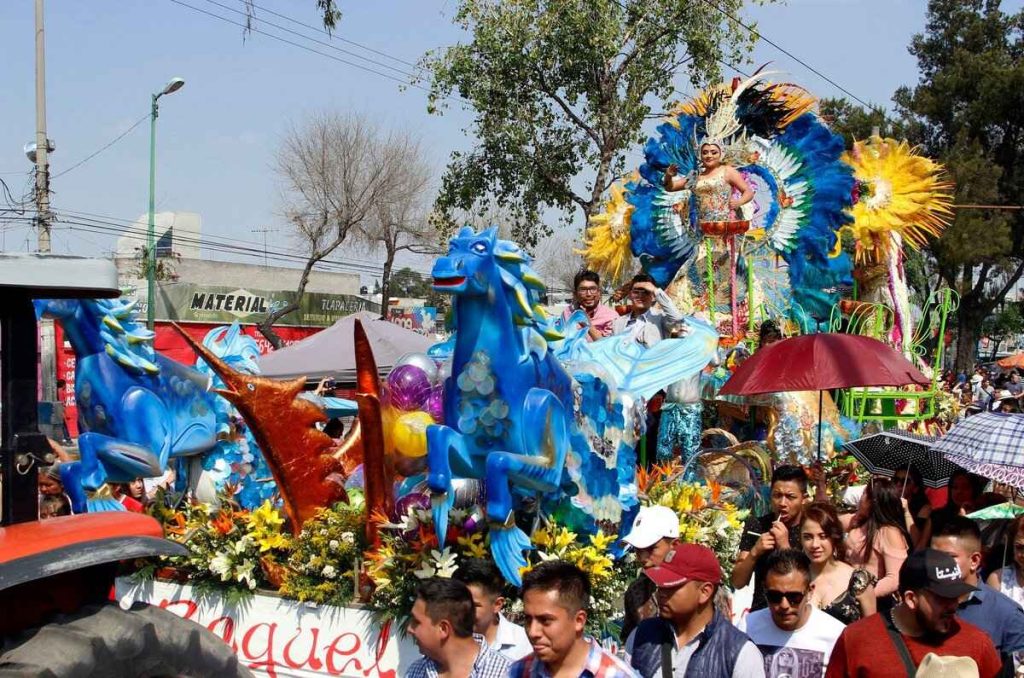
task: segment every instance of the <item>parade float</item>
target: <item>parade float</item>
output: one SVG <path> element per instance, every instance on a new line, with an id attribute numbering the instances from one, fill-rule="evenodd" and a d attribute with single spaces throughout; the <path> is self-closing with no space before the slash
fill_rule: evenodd
<path id="1" fill-rule="evenodd" d="M 401 635 L 419 580 L 452 574 L 466 558 L 493 558 L 509 584 L 511 615 L 517 610 L 514 587 L 533 564 L 556 557 L 575 563 L 591 576 L 596 594 L 587 628 L 599 638 L 615 638 L 622 595 L 638 568 L 620 541 L 642 504 L 664 504 L 679 513 L 683 538 L 711 546 L 728 572 L 749 510 L 759 510 L 773 462 L 811 463 L 816 446 L 836 473 L 846 464 L 838 449 L 884 400 L 921 403 L 914 409 L 888 413 L 920 424 L 938 414 L 929 390 L 846 390 L 837 409 L 829 394 L 801 392 L 738 398 L 717 393 L 774 324 L 783 336 L 820 332 L 869 333 L 926 365 L 941 359 L 942 341 L 931 355 L 922 350 L 931 329 L 926 313 L 943 320 L 956 303 L 950 293 L 915 317 L 901 265 L 902 250 L 938 233 L 949 213 L 949 189 L 937 166 L 898 141 L 873 137 L 848 152 L 814 111 L 815 100 L 798 86 L 771 83 L 762 75 L 714 86 L 678 108 L 645 146 L 645 164 L 613 188 L 605 212 L 592 218 L 584 258 L 615 285 L 641 270 L 649 273 L 687 315 L 679 334 L 648 348 L 619 336 L 588 343 L 582 311 L 565 322 L 548 316 L 539 302 L 544 286 L 523 250 L 490 230 L 461 229 L 432 270 L 434 289 L 452 296 L 455 333 L 426 353 L 408 354 L 382 379 L 361 326 L 355 323 L 358 416 L 341 443 L 326 436 L 323 404 L 304 392 L 305 378 L 281 381 L 259 376 L 252 346 L 233 328 L 217 328 L 201 344 L 184 335 L 198 357 L 194 368 L 158 356 L 130 306 L 116 301 L 45 301 L 40 310 L 63 324 L 82 366 L 76 389 L 84 432 L 70 479 L 89 511 L 120 508 L 108 499 L 104 483 L 158 475 L 173 464 L 182 472 L 150 510 L 189 555 L 148 561 L 119 583 L 119 596 L 155 602 L 206 625 L 232 646 L 251 668 L 275 675 L 395 675 L 417 656 Z M 648 401 L 671 384 L 696 379 L 713 424 L 696 455 L 653 465 L 642 462 Z"/>

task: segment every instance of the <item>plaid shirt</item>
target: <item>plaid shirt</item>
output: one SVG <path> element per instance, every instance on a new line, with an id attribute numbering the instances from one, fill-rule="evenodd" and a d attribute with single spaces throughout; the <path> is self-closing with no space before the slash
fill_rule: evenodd
<path id="1" fill-rule="evenodd" d="M 580 678 L 638 678 L 638 674 L 629 666 L 617 657 L 603 649 L 596 640 L 589 640 L 590 648 L 584 669 L 580 674 Z M 532 654 L 512 665 L 508 672 L 509 678 L 550 678 L 550 674 L 539 659 Z"/>
<path id="2" fill-rule="evenodd" d="M 506 678 L 511 662 L 503 655 L 487 647 L 484 637 L 478 634 L 473 635 L 480 649 L 468 678 Z M 414 662 L 409 668 L 405 675 L 406 678 L 437 678 L 439 673 L 437 664 L 431 659 L 424 656 Z"/>

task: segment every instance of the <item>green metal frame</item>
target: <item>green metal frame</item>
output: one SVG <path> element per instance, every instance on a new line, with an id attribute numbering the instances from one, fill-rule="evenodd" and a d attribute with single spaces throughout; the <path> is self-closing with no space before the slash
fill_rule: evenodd
<path id="1" fill-rule="evenodd" d="M 932 382 L 928 390 L 855 388 L 842 391 L 841 402 L 841 413 L 858 421 L 880 421 L 894 423 L 902 421 L 920 421 L 934 418 L 936 410 L 936 396 L 945 353 L 945 333 L 949 316 L 959 308 L 959 295 L 952 289 L 944 288 L 931 294 L 925 306 L 925 316 L 916 329 L 911 341 L 911 353 L 922 361 L 926 352 L 925 342 L 933 335 L 934 323 L 927 321 L 934 317 L 938 325 L 938 343 L 932 363 Z M 883 339 L 892 327 L 892 310 L 881 304 L 873 304 L 878 310 L 864 311 L 850 318 L 846 332 L 861 334 Z M 897 400 L 915 402 L 914 413 L 898 414 L 895 406 Z M 843 317 L 836 306 L 833 311 L 830 327 L 832 331 L 839 331 Z M 881 321 L 886 315 L 889 319 L 888 324 Z"/>

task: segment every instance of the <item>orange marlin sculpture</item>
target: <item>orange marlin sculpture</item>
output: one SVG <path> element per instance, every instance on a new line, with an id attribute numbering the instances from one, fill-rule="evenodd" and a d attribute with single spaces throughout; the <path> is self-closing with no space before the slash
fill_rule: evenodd
<path id="1" fill-rule="evenodd" d="M 272 473 L 294 533 L 298 534 L 305 521 L 313 517 L 318 509 L 349 500 L 343 482 L 359 464 L 363 463 L 367 516 L 377 510 L 390 511 L 392 502 L 390 475 L 384 467 L 384 446 L 380 402 L 380 387 L 371 347 L 362 326 L 357 319 L 355 329 L 359 417 L 339 448 L 317 425 L 327 421 L 325 413 L 311 401 L 300 397 L 306 380 L 302 377 L 291 380 L 277 380 L 238 372 L 174 325 L 190 346 L 223 380 L 226 388 L 213 390 L 234 405 L 251 429 Z M 376 544 L 376 526 L 367 520 L 367 536 Z"/>

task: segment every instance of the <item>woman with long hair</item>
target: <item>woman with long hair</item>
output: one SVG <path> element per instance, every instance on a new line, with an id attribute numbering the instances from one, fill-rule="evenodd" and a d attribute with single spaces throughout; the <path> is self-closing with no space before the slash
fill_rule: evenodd
<path id="1" fill-rule="evenodd" d="M 908 529 L 904 510 L 901 500 L 901 488 L 887 478 L 872 477 L 865 489 L 856 513 L 841 517 L 847 530 L 846 540 L 847 562 L 852 565 L 862 567 L 877 579 L 875 594 L 880 609 L 887 609 L 890 604 L 891 596 L 898 589 L 898 574 L 912 542 Z"/>
<path id="2" fill-rule="evenodd" d="M 953 516 L 971 513 L 978 508 L 977 501 L 987 481 L 983 478 L 962 469 L 957 469 L 950 477 L 948 485 L 947 504 L 932 513 L 932 525 L 937 527 Z"/>
<path id="3" fill-rule="evenodd" d="M 1024 609 L 1024 517 L 1019 516 L 1012 521 L 1009 531 L 1007 548 L 1012 550 L 1009 561 L 1000 569 L 995 570 L 988 575 L 986 583 L 1012 599 Z"/>
<path id="4" fill-rule="evenodd" d="M 846 548 L 842 524 L 834 506 L 827 502 L 813 502 L 804 508 L 800 529 L 802 549 L 811 561 L 811 592 L 808 598 L 809 603 L 829 614 L 846 625 L 876 611 L 875 578 L 865 570 L 855 568 L 845 562 Z"/>
<path id="5" fill-rule="evenodd" d="M 932 508 L 924 487 L 923 478 L 919 470 L 911 464 L 906 468 L 897 470 L 892 481 L 901 489 L 904 506 L 913 521 L 908 527 L 912 539 L 913 551 L 925 548 L 929 545 L 932 531 Z"/>

